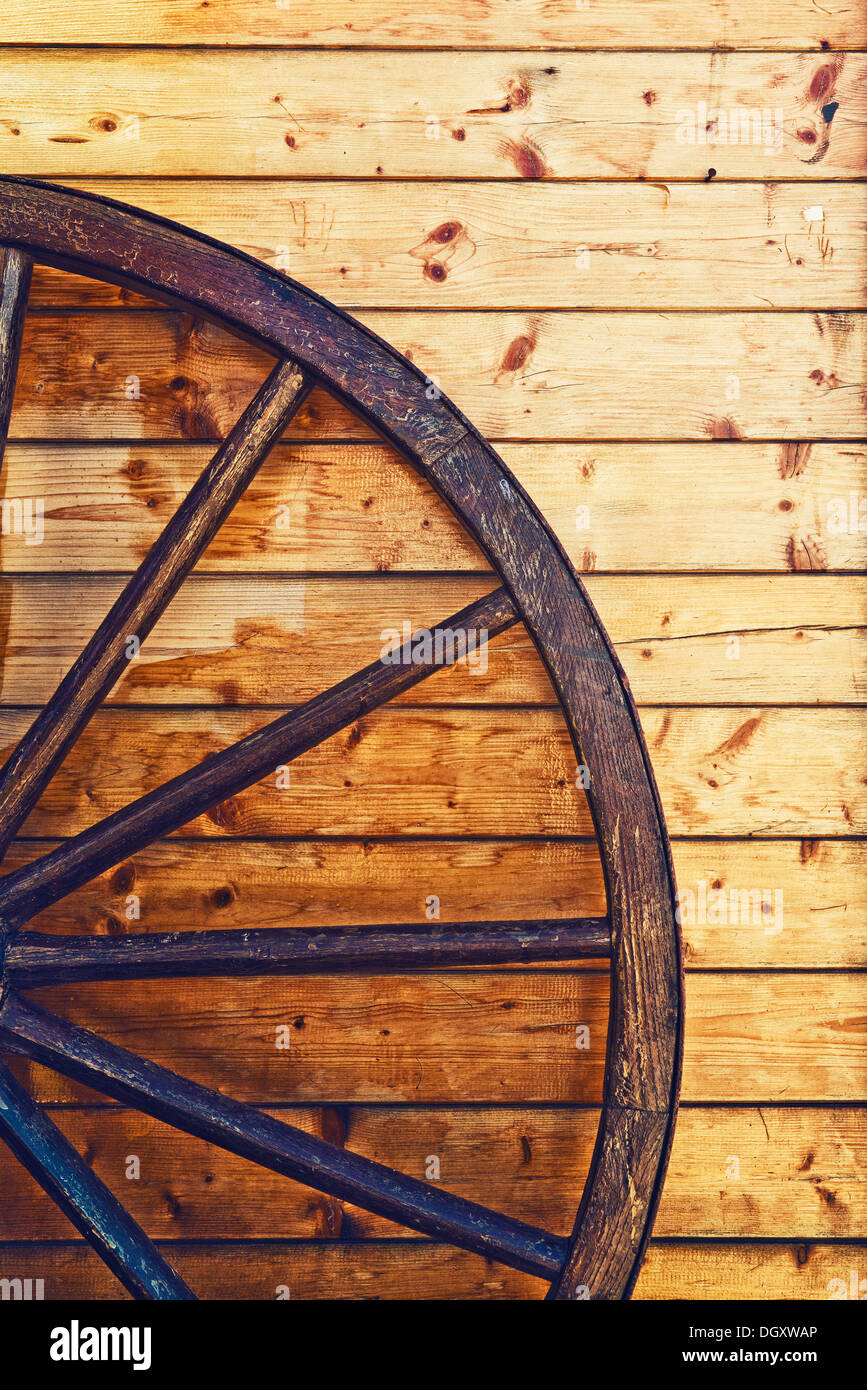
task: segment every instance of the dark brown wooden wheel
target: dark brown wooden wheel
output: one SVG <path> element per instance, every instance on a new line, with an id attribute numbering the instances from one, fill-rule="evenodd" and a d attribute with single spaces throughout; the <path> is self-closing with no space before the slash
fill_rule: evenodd
<path id="1" fill-rule="evenodd" d="M 496 569 L 503 586 L 440 624 L 440 629 L 494 636 L 520 620 L 531 634 L 558 694 L 578 760 L 589 772 L 588 798 L 600 846 L 608 900 L 607 918 L 308 931 L 276 929 L 111 937 L 55 937 L 21 930 L 36 913 L 108 868 L 250 785 L 454 659 L 460 645 L 440 642 L 421 665 L 377 662 L 0 880 L 1 1046 L 246 1158 L 426 1234 L 545 1278 L 553 1298 L 629 1298 L 642 1261 L 664 1175 L 675 1120 L 682 1036 L 681 952 L 669 845 L 650 763 L 627 684 L 600 622 L 560 543 L 507 467 L 452 404 L 411 363 L 348 316 L 279 272 L 212 240 L 121 204 L 34 181 L 0 178 L 0 448 L 5 445 L 31 268 L 34 261 L 126 286 L 207 317 L 266 349 L 276 360 L 274 369 L 0 773 L 0 852 L 7 847 L 64 757 L 124 668 L 128 635 L 144 639 L 315 382 L 327 387 L 399 449 L 460 517 Z M 570 1239 L 554 1236 L 345 1151 L 161 1068 L 43 1010 L 21 992 L 60 982 L 250 973 L 397 970 L 464 964 L 575 960 L 610 958 L 611 998 L 602 1116 L 595 1150 Z M 0 1062 L 0 1135 L 137 1298 L 191 1298 L 190 1290 L 6 1067 Z"/>

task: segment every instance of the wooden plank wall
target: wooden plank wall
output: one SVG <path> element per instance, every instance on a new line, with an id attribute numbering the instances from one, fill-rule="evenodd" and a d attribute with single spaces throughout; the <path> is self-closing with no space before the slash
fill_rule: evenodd
<path id="1" fill-rule="evenodd" d="M 865 1297 L 864 952 L 867 791 L 863 755 L 867 461 L 864 444 L 866 5 L 802 0 L 574 1 L 258 0 L 5 0 L 0 25 L 0 161 L 5 172 L 45 177 L 140 205 L 238 245 L 346 306 L 425 368 L 495 443 L 562 536 L 618 646 L 641 708 L 687 900 L 687 1039 L 681 1120 L 653 1242 L 638 1297 Z M 43 915 L 45 929 L 111 931 L 423 920 L 431 896 L 449 921 L 604 910 L 600 870 L 562 721 L 526 634 L 517 629 L 495 642 L 487 670 L 447 672 L 298 762 L 288 791 L 259 785 Z M 357 979 L 85 986 L 51 995 L 57 1008 L 132 1048 L 422 1178 L 436 1170 L 446 1187 L 564 1233 L 570 1228 L 597 1121 L 606 1023 L 606 977 L 597 970 L 534 969 Z M 11 858 L 20 863 L 375 656 L 382 628 L 436 620 L 492 586 L 481 557 L 434 496 L 340 407 L 316 392 L 27 823 Z M 261 379 L 266 360 L 209 326 L 109 288 L 47 271 L 36 274 L 3 495 L 45 501 L 42 543 L 2 536 L 2 746 L 20 736 Z M 537 1297 L 537 1281 L 440 1246 L 201 1145 L 32 1067 L 26 1076 L 69 1135 L 204 1297 Z M 0 1276 L 44 1277 L 47 1296 L 120 1297 L 120 1288 L 31 1181 L 1 1157 Z M 577 1024 L 590 1025 L 590 1049 L 575 1049 Z"/>

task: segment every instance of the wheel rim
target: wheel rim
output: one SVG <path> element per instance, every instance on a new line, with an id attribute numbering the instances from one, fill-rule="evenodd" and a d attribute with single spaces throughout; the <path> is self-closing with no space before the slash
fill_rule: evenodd
<path id="1" fill-rule="evenodd" d="M 630 1295 L 639 1271 L 658 1202 L 675 1121 L 682 1049 L 683 980 L 673 869 L 663 815 L 638 717 L 613 648 L 561 544 L 505 464 L 428 377 L 344 312 L 259 261 L 167 221 L 111 201 L 28 180 L 0 179 L 0 245 L 16 250 L 6 258 L 0 333 L 0 447 L 5 440 L 31 261 L 117 283 L 200 314 L 264 348 L 279 361 L 252 408 L 262 458 L 314 381 L 325 386 L 390 442 L 440 494 L 478 542 L 503 584 L 497 594 L 448 620 L 526 626 L 552 679 L 579 763 L 589 770 L 587 796 L 597 835 L 608 898 L 611 992 L 603 1104 L 597 1141 L 571 1237 L 566 1243 L 514 1223 L 472 1243 L 460 1223 L 474 1219 L 455 1198 L 438 1227 L 415 1225 L 511 1262 L 551 1280 L 550 1298 L 624 1298 Z M 0 905 L 6 949 L 0 1044 L 95 1084 L 93 1066 L 121 1095 L 123 1066 L 108 1045 L 99 1053 L 86 1036 L 18 999 L 15 989 L 73 976 L 50 972 L 45 942 L 17 932 L 45 887 L 44 872 L 37 887 L 19 871 L 0 880 Z M 5 1071 L 0 1080 L 21 1122 L 14 1135 L 0 1133 L 45 1187 L 76 1166 Z M 521 933 L 520 958 L 577 958 L 594 950 L 588 923 L 556 944 L 549 929 L 533 947 Z M 100 1226 L 118 1218 L 108 1193 L 93 1193 L 90 1219 L 70 1214 L 106 1259 Z M 186 1297 L 151 1260 L 153 1279 L 139 1278 L 133 1290 L 141 1297 Z M 211 1138 L 206 1115 L 191 1120 L 199 1088 L 184 1082 L 185 1128 Z M 247 476 L 233 455 L 227 466 L 237 470 L 223 500 L 228 508 Z M 0 804 L 0 839 L 8 845 L 17 815 Z M 136 1103 L 158 1104 L 147 1088 L 167 1084 L 141 1074 Z M 69 856 L 53 891 L 72 881 Z M 422 1196 L 402 1187 L 397 1202 L 423 1202 Z M 19 789 L 12 758 L 0 776 Z M 28 773 L 33 750 L 24 748 L 22 767 Z M 215 506 L 198 499 L 216 525 Z M 277 1136 L 257 1136 L 260 1145 L 277 1144 Z M 83 847 L 95 863 L 93 837 Z"/>

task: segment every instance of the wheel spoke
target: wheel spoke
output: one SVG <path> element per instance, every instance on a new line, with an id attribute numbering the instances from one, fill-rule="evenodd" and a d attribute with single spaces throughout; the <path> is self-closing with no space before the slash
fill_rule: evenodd
<path id="1" fill-rule="evenodd" d="M 175 1127 L 279 1173 L 439 1239 L 550 1280 L 556 1277 L 563 1266 L 567 1244 L 563 1239 L 507 1217 L 333 1145 L 270 1116 L 181 1077 L 42 1010 L 11 994 L 0 1011 L 0 1042 L 5 1049 L 29 1057 Z"/>
<path id="2" fill-rule="evenodd" d="M 194 1294 L 49 1117 L 0 1060 L 0 1138 L 93 1247 L 126 1288 L 138 1299 L 193 1300 Z"/>
<path id="3" fill-rule="evenodd" d="M 300 974 L 361 971 L 372 972 L 469 965 L 486 965 L 609 958 L 610 934 L 607 919 L 554 919 L 517 922 L 481 922 L 433 927 L 406 925 L 378 928 L 355 927 L 321 930 L 276 928 L 100 936 L 63 936 L 29 933 L 11 939 L 6 955 L 7 978 L 15 989 L 29 989 L 62 983 L 134 979 L 227 975 Z"/>
<path id="4" fill-rule="evenodd" d="M 33 266 L 32 258 L 16 248 L 1 248 L 0 253 L 0 461 L 5 450 L 17 375 L 22 334 Z"/>
<path id="5" fill-rule="evenodd" d="M 12 930 L 38 911 L 160 837 L 174 831 L 223 800 L 233 796 L 425 678 L 435 669 L 452 663 L 461 653 L 457 642 L 431 641 L 421 664 L 378 660 L 301 706 L 75 836 L 47 854 L 0 880 L 0 913 Z M 502 587 L 452 616 L 433 633 L 472 633 L 477 641 L 487 640 L 518 622 L 518 615 L 508 594 Z"/>
<path id="6" fill-rule="evenodd" d="M 50 700 L 10 756 L 0 774 L 0 858 L 39 797 L 48 781 L 96 710 L 218 530 L 309 391 L 312 381 L 292 361 L 280 361 L 205 469 Z"/>
<path id="7" fill-rule="evenodd" d="M 525 1238 L 497 1217 L 500 1249 L 520 1253 L 519 1267 L 543 1273 L 556 1266 L 553 1297 L 629 1298 L 641 1267 L 669 1157 L 679 1096 L 683 1046 L 682 943 L 669 837 L 640 721 L 613 647 L 561 543 L 494 450 L 415 365 L 337 307 L 246 254 L 110 200 L 24 179 L 0 177 L 0 242 L 9 241 L 64 271 L 98 277 L 201 316 L 281 357 L 291 357 L 398 450 L 463 523 L 515 603 L 508 622 L 522 621 L 539 652 L 564 715 L 578 764 L 593 769 L 587 793 L 607 889 L 611 939 L 611 994 L 602 1117 L 589 1176 L 563 1261 L 564 1242 L 538 1232 Z M 389 1172 L 379 1186 L 357 1159 L 313 1150 L 307 1138 L 170 1075 L 32 1008 L 9 990 L 0 1004 L 0 1032 L 15 1049 L 156 1114 L 256 1160 L 350 1198 L 372 1189 L 371 1207 L 435 1235 L 446 1229 L 439 1192 L 422 1198 L 416 1184 L 403 1204 L 391 1183 L 408 1183 Z M 362 683 L 339 717 L 331 692 L 279 725 L 286 749 L 270 728 L 71 841 L 0 883 L 0 944 L 32 914 L 108 866 L 252 782 L 375 705 Z M 0 424 L 10 402 L 9 366 L 17 352 L 10 321 L 21 316 L 23 301 L 8 259 L 0 248 Z M 370 682 L 384 700 L 427 674 L 424 666 L 404 682 Z M 454 1241 L 491 1253 L 492 1243 L 465 1236 Z M 18 252 L 18 270 L 26 275 L 30 264 Z"/>

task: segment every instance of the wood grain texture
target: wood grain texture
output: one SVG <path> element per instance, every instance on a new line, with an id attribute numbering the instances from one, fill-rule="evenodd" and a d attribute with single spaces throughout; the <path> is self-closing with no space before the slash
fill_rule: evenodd
<path id="1" fill-rule="evenodd" d="M 250 481 L 286 423 L 310 389 L 311 380 L 292 363 L 283 360 L 268 376 L 143 562 L 110 609 L 0 772 L 0 852 L 5 849 L 87 723 L 177 590 Z"/>
<path id="2" fill-rule="evenodd" d="M 598 963 L 610 956 L 610 934 L 607 919 L 544 919 L 421 927 L 410 922 L 386 929 L 355 926 L 318 931 L 284 928 L 145 933 L 100 938 L 90 934 L 73 937 L 22 931 L 6 942 L 3 962 L 9 987 L 19 992 L 53 985 L 92 981 L 345 973 L 407 973 L 421 969 L 494 965 L 572 964 L 584 958 Z"/>
<path id="3" fill-rule="evenodd" d="M 53 1123 L 45 1109 L 37 1105 L 2 1062 L 0 1065 L 0 1138 L 19 1161 L 83 1235 L 130 1292 L 138 1299 L 185 1300 L 194 1297 L 175 1271 L 69 1141 Z"/>
<path id="4" fill-rule="evenodd" d="M 640 703 L 690 703 L 845 704 L 862 702 L 867 689 L 866 586 L 861 578 L 817 574 L 793 584 L 784 576 L 588 576 L 587 586 Z M 492 583 L 487 577 L 438 578 L 397 575 L 386 578 L 296 579 L 228 576 L 192 577 L 159 620 L 135 661 L 128 662 L 108 701 L 124 705 L 274 705 L 303 702 L 363 666 L 387 639 L 381 635 L 428 626 L 482 598 Z M 122 580 L 68 576 L 0 580 L 0 605 L 5 615 L 5 656 L 0 705 L 42 705 L 118 596 Z M 485 661 L 455 663 L 398 698 L 401 704 L 520 705 L 555 704 L 551 682 L 525 629 L 518 625 L 490 641 Z"/>
<path id="5" fill-rule="evenodd" d="M 864 320 L 857 314 L 738 313 L 704 314 L 488 313 L 368 312 L 359 319 L 422 369 L 434 390 L 444 391 L 489 439 L 751 439 L 760 440 L 859 439 L 863 432 Z M 267 374 L 270 364 L 263 354 L 190 316 L 129 310 L 109 315 L 85 311 L 72 318 L 50 314 L 28 319 L 22 347 L 19 390 L 10 428 L 11 439 L 218 439 L 226 433 Z M 365 438 L 371 433 L 333 399 L 315 390 L 288 432 L 290 437 Z M 665 421 L 660 420 L 659 400 L 666 402 Z"/>
<path id="6" fill-rule="evenodd" d="M 32 262 L 29 256 L 16 248 L 0 248 L 0 457 L 6 445 L 19 363 L 19 356 L 32 272 Z"/>
<path id="7" fill-rule="evenodd" d="M 858 178 L 864 170 L 865 59 L 862 54 L 642 53 L 626 60 L 617 53 L 463 53 L 412 53 L 128 50 L 118 47 L 97 53 L 85 48 L 41 54 L 9 48 L 3 52 L 2 143 L 5 173 L 56 179 L 84 175 L 221 177 L 244 173 L 270 177 L 585 178 L 706 179 L 712 167 L 719 178 Z M 717 110 L 767 111 L 767 126 L 748 127 L 748 143 L 729 142 L 728 124 L 705 129 Z M 439 138 L 428 138 L 430 115 L 438 122 Z"/>
<path id="8" fill-rule="evenodd" d="M 120 993 L 116 985 L 82 984 L 70 990 L 55 986 L 39 992 L 39 1003 L 116 1044 L 235 1098 L 257 1104 L 424 1103 L 600 1103 L 610 990 L 607 972 L 519 971 L 387 976 L 236 980 L 228 992 L 224 980 L 131 983 Z M 685 1102 L 799 1102 L 862 1101 L 864 1077 L 863 981 L 857 973 L 791 972 L 756 974 L 691 972 L 687 980 L 685 1057 L 682 1095 Z M 35 1064 L 14 1064 L 41 1101 L 94 1100 L 94 1094 Z M 577 1026 L 588 1028 L 587 1047 L 578 1047 Z M 277 1048 L 278 1035 L 291 1046 Z"/>
<path id="9" fill-rule="evenodd" d="M 438 897 L 441 922 L 483 921 L 494 911 L 504 919 L 527 919 L 542 911 L 551 916 L 602 916 L 607 909 L 598 850 L 593 841 L 406 840 L 299 840 L 170 840 L 152 847 L 38 915 L 32 926 L 37 930 L 117 935 L 133 931 L 186 931 L 201 923 L 210 930 L 298 926 L 305 928 L 403 922 L 428 923 L 429 897 Z M 686 968 L 859 968 L 867 951 L 867 848 L 861 840 L 714 840 L 674 840 L 675 873 L 684 898 Z M 13 843 L 5 864 L 10 870 L 53 848 L 54 841 Z M 783 892 L 781 919 L 773 912 L 776 891 Z M 763 899 L 773 910 L 762 912 Z"/>
<path id="10" fill-rule="evenodd" d="M 249 1242 L 170 1246 L 172 1257 L 201 1298 L 270 1300 L 290 1294 L 293 1299 L 541 1299 L 545 1296 L 545 1283 L 446 1246 L 416 1242 L 354 1244 Z M 808 1244 L 735 1242 L 724 1244 L 677 1241 L 652 1245 L 634 1297 L 641 1299 L 766 1299 L 827 1300 L 835 1288 L 848 1289 L 854 1269 L 856 1287 L 863 1264 L 863 1246 L 857 1243 Z M 123 1292 L 95 1256 L 79 1245 L 10 1245 L 3 1250 L 3 1267 L 8 1277 L 45 1277 L 45 1299 L 120 1298 Z"/>
<path id="11" fill-rule="evenodd" d="M 867 259 L 863 197 L 855 184 L 827 181 L 807 191 L 800 182 L 702 183 L 510 184 L 408 180 L 390 189 L 386 200 L 377 185 L 362 181 L 133 179 L 71 180 L 72 186 L 127 202 L 203 231 L 283 270 L 344 308 L 407 308 L 792 309 L 857 309 L 862 305 Z M 31 301 L 39 307 L 89 307 L 145 302 L 126 289 L 38 266 Z"/>
<path id="12" fill-rule="evenodd" d="M 557 1276 L 566 1252 L 566 1241 L 454 1196 L 440 1188 L 385 1167 L 257 1109 L 253 1109 L 162 1068 L 7 993 L 0 1012 L 3 1046 L 21 1055 L 40 1058 L 80 1081 L 94 1079 L 102 1092 L 164 1118 L 193 1135 L 225 1146 L 240 1156 L 287 1176 L 311 1183 L 321 1192 L 360 1203 L 420 1232 L 542 1277 Z"/>
<path id="13" fill-rule="evenodd" d="M 867 450 L 858 443 L 743 444 L 716 441 L 710 444 L 504 444 L 503 458 L 545 514 L 579 571 L 806 573 L 867 570 L 867 526 L 862 499 L 867 491 Z M 382 572 L 489 570 L 486 560 L 440 498 L 387 448 L 376 444 L 338 445 L 278 446 L 200 561 L 197 573 Z M 131 571 L 138 565 L 210 457 L 206 445 L 80 444 L 10 444 L 5 463 L 7 496 L 44 498 L 44 542 L 32 545 L 15 533 L 0 538 L 3 573 Z"/>
<path id="14" fill-rule="evenodd" d="M 417 1193 L 386 1168 L 366 1173 L 363 1160 L 353 1160 L 358 1183 L 337 1176 L 354 1166 L 337 1151 L 305 1161 L 312 1144 L 296 1135 L 260 1140 L 274 1125 L 226 1107 L 215 1092 L 196 1094 L 166 1071 L 152 1085 L 144 1107 L 167 1118 L 179 1114 L 202 1136 L 236 1136 L 235 1149 L 300 1178 L 327 1173 L 321 1185 L 340 1196 L 367 1193 L 372 1207 L 465 1248 L 506 1255 L 507 1263 L 535 1273 L 556 1273 L 552 1297 L 571 1298 L 579 1285 L 598 1298 L 629 1298 L 642 1262 L 670 1149 L 681 1072 L 683 989 L 682 950 L 668 836 L 636 709 L 606 634 L 555 537 L 501 460 L 437 389 L 430 409 L 420 408 L 421 392 L 431 401 L 430 383 L 395 351 L 328 304 L 227 249 L 101 201 L 6 179 L 2 222 L 8 239 L 78 273 L 95 265 L 111 279 L 203 310 L 211 319 L 295 360 L 355 407 L 379 433 L 392 440 L 457 511 L 494 565 L 509 595 L 509 618 L 520 616 L 537 643 L 561 703 L 575 754 L 597 769 L 587 791 L 608 887 L 611 952 L 610 1055 L 619 1058 L 619 1070 L 606 1067 L 600 1137 L 566 1253 L 539 1233 L 505 1232 L 502 1218 L 468 1211 L 443 1221 L 419 1220 L 418 1211 L 434 1212 L 434 1195 Z M 380 702 L 354 698 L 352 681 L 333 690 L 341 715 L 316 722 L 319 705 L 311 701 L 297 718 L 315 729 L 282 750 L 283 719 L 182 777 L 18 875 L 14 926 L 43 905 L 206 809 L 210 800 L 234 796 L 261 775 L 271 757 L 292 758 Z M 117 1098 L 142 1102 L 146 1092 L 128 1081 L 148 1066 L 109 1052 L 93 1034 L 75 1036 L 47 1015 L 32 1015 L 7 994 L 2 1010 L 5 1027 L 28 1039 L 24 1054 L 53 1063 L 81 1082 L 110 1071 L 122 1080 L 97 1082 Z M 384 681 L 382 663 L 373 663 L 354 682 L 387 696 L 413 681 Z M 477 605 L 452 620 L 499 630 L 498 614 Z M 147 835 L 126 828 L 152 811 Z M 12 880 L 6 879 L 4 911 L 13 903 Z M 629 796 L 628 834 L 620 800 Z M 220 278 L 219 300 L 210 281 Z"/>
<path id="15" fill-rule="evenodd" d="M 85 14 L 72 15 L 63 0 L 9 0 L 0 23 L 0 42 L 42 45 L 50 32 L 52 44 L 173 44 L 290 47 L 300 46 L 450 48 L 499 47 L 519 36 L 525 48 L 662 49 L 674 48 L 849 49 L 867 45 L 867 29 L 861 8 L 851 4 L 819 9 L 807 0 L 768 0 L 759 11 L 743 7 L 734 0 L 711 0 L 685 9 L 671 0 L 597 0 L 581 9 L 571 0 L 519 0 L 509 4 L 506 24 L 496 8 L 470 0 L 449 0 L 448 4 L 421 11 L 412 0 L 353 0 L 351 20 L 329 0 L 310 0 L 303 6 L 276 7 L 271 0 L 212 0 L 206 8 L 196 0 L 92 0 Z"/>
<path id="16" fill-rule="evenodd" d="M 670 0 L 510 5 L 509 33 L 489 7 L 453 0 L 426 15 L 402 0 L 354 0 L 350 17 L 326 0 L 283 11 L 267 0 L 91 5 L 83 16 L 52 0 L 10 1 L 0 21 L 0 41 L 36 46 L 5 54 L 0 133 L 5 169 L 63 174 L 230 240 L 348 307 L 406 310 L 380 322 L 489 432 L 529 441 L 502 450 L 582 570 L 655 572 L 591 577 L 592 592 L 643 704 L 642 719 L 683 834 L 755 836 L 674 841 L 680 889 L 749 898 L 749 919 L 687 922 L 689 1086 L 719 1107 L 686 1108 L 639 1297 L 826 1297 L 861 1264 L 863 1113 L 827 1102 L 863 1097 L 861 977 L 811 973 L 864 963 L 864 842 L 815 836 L 863 833 L 859 715 L 820 707 L 863 699 L 863 593 L 848 572 L 867 569 L 860 505 L 865 489 L 862 325 L 852 313 L 863 297 L 863 166 L 863 55 L 817 51 L 865 46 L 864 8 L 712 0 L 672 12 Z M 300 822 L 265 789 L 215 810 L 218 819 L 135 856 L 42 915 L 45 929 L 110 932 L 425 920 L 425 901 L 435 892 L 445 921 L 605 910 L 597 847 L 589 841 L 462 840 L 474 817 L 514 832 L 529 789 L 531 824 L 557 825 L 553 786 L 575 757 L 526 705 L 552 696 L 519 628 L 492 646 L 488 673 L 438 675 L 392 738 L 363 724 L 342 788 L 336 758 L 317 765 Z M 105 610 L 207 457 L 204 446 L 109 441 L 220 439 L 267 362 L 216 332 L 148 309 L 122 338 L 111 316 L 50 314 L 32 325 L 38 346 L 20 438 L 6 463 L 5 497 L 45 497 L 45 544 L 3 534 L 0 618 L 7 716 L 25 719 L 69 661 L 84 623 Z M 392 615 L 425 621 L 483 593 L 485 562 L 434 495 L 377 444 L 281 447 L 182 595 L 118 695 L 136 705 L 287 705 L 329 683 L 315 636 L 330 631 L 333 657 L 350 670 Z M 500 971 L 484 998 L 464 974 L 365 982 L 347 999 L 310 993 L 291 1014 L 288 1065 L 311 1130 L 415 1174 L 437 1145 L 460 1164 L 454 1191 L 565 1232 L 588 1161 L 596 1111 L 460 1109 L 479 1094 L 502 1103 L 493 1047 L 513 1025 L 527 1056 L 561 1038 L 598 1078 L 603 978 L 578 971 L 560 996 L 560 973 Z M 398 1228 L 212 1151 L 139 1116 L 71 1108 L 59 1118 L 154 1235 L 194 1242 L 218 1233 L 250 1244 L 166 1246 L 201 1296 L 388 1296 L 542 1297 L 544 1284 L 452 1249 L 396 1239 Z M 190 761 L 265 719 L 253 710 L 140 710 L 73 770 L 48 809 L 45 834 L 65 835 L 151 776 L 165 754 Z M 198 997 L 169 982 L 147 999 L 109 1003 L 118 1042 L 153 1040 L 173 1068 L 189 1061 L 229 1091 L 263 1075 L 248 1029 L 272 1022 L 286 1000 Z M 373 776 L 422 829 L 451 823 L 450 838 L 245 840 L 226 835 L 314 833 L 313 796 L 334 791 L 347 829 Z M 783 145 L 677 145 L 678 108 L 782 105 Z M 48 1294 L 123 1294 L 89 1254 L 69 1244 L 0 1249 L 0 1276 L 48 1272 Z M 38 272 L 34 299 L 49 310 L 143 303 L 132 293 Z M 367 441 L 365 428 L 315 395 L 296 434 Z M 19 1173 L 19 1227 L 1 1239 L 63 1239 Z M 479 578 L 405 579 L 359 584 L 358 572 L 472 570 Z M 591 1055 L 574 1050 L 575 1014 L 582 1001 L 593 1011 Z M 764 891 L 783 894 L 782 931 L 752 914 Z M 150 1173 L 141 1184 L 118 1181 L 139 1136 Z M 451 53 L 285 51 L 298 44 L 340 48 L 449 48 Z M 451 788 L 429 777 L 444 746 L 460 766 Z M 81 1021 L 102 1020 L 111 987 L 92 987 Z M 7 869 L 52 847 L 42 839 L 14 845 Z M 510 766 L 522 718 L 534 754 Z M 677 314 L 681 310 L 804 310 L 801 314 Z M 514 705 L 514 740 L 488 703 Z M 589 51 L 672 47 L 717 50 L 681 54 Z M 265 1068 L 274 1103 L 286 1099 L 278 1067 Z M 270 45 L 250 54 L 171 46 Z M 767 703 L 815 702 L 821 710 L 762 710 Z M 739 658 L 726 657 L 722 634 L 741 637 Z M 491 797 L 466 791 L 481 771 Z M 334 647 L 339 620 L 359 627 Z M 329 63 L 340 82 L 317 82 Z"/>
<path id="17" fill-rule="evenodd" d="M 279 790 L 274 775 L 211 809 L 183 829 L 186 836 L 387 835 L 570 836 L 592 834 L 584 790 L 576 785 L 576 758 L 560 713 L 540 708 L 529 721 L 522 710 L 396 708 L 377 711 L 301 757 L 294 766 L 289 786 Z M 862 723 L 859 711 L 840 708 L 705 707 L 644 709 L 642 719 L 672 835 L 845 836 L 865 833 L 867 798 L 861 767 Z M 23 833 L 42 838 L 76 834 L 265 723 L 261 714 L 239 710 L 143 712 L 108 708 L 96 716 L 26 822 Z M 9 747 L 30 724 L 26 710 L 0 713 L 0 747 Z"/>
<path id="18" fill-rule="evenodd" d="M 432 633 L 427 634 L 427 647 L 417 659 L 415 651 L 405 660 L 405 650 L 394 641 L 387 646 L 398 651 L 398 660 L 387 661 L 382 655 L 340 683 L 333 685 L 294 711 L 288 711 L 158 787 L 57 849 L 52 855 L 3 880 L 1 899 L 5 921 L 15 929 L 42 907 L 161 837 L 181 829 L 191 819 L 207 813 L 215 804 L 224 804 L 274 772 L 277 788 L 288 784 L 287 764 L 348 728 L 353 730 L 361 717 L 387 703 L 393 695 L 423 680 L 437 666 L 456 659 L 458 637 L 477 654 L 478 646 L 518 620 L 515 605 L 503 587 L 443 621 L 450 645 L 441 636 L 435 647 Z"/>
<path id="19" fill-rule="evenodd" d="M 856 1108 L 735 1107 L 682 1107 L 655 1232 L 666 1239 L 856 1239 L 863 1228 L 867 1190 L 864 1112 Z M 410 1239 L 409 1231 L 351 1204 L 329 1199 L 130 1109 L 60 1107 L 48 1112 L 78 1150 L 85 1152 L 96 1173 L 122 1197 L 134 1217 L 157 1239 Z M 543 1108 L 363 1107 L 352 1105 L 272 1111 L 304 1129 L 409 1174 L 424 1178 L 432 1156 L 439 1160 L 442 1185 L 459 1195 L 557 1233 L 568 1230 L 590 1157 L 599 1116 L 598 1109 Z M 68 1223 L 25 1172 L 0 1153 L 0 1171 L 7 1196 L 0 1211 L 0 1240 L 66 1240 L 71 1234 Z M 124 1180 L 129 1154 L 140 1159 L 140 1179 Z"/>

